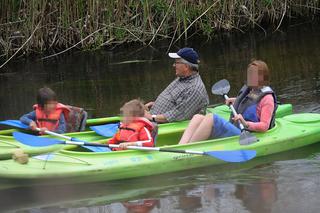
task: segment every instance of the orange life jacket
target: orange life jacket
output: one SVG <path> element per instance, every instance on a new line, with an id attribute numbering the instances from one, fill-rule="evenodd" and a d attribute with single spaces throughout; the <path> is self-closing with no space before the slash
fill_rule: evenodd
<path id="1" fill-rule="evenodd" d="M 32 107 L 34 108 L 36 115 L 36 123 L 38 128 L 46 127 L 49 131 L 53 131 L 57 129 L 59 125 L 59 121 L 60 119 L 61 113 L 63 113 L 66 120 L 68 119 L 68 117 L 70 110 L 68 107 L 60 103 L 58 103 L 55 110 L 49 114 L 44 113 L 43 109 L 37 104 Z"/>
<path id="2" fill-rule="evenodd" d="M 138 118 L 138 119 L 128 125 L 124 125 L 122 122 L 121 124 L 118 131 L 115 136 L 115 139 L 120 142 L 134 142 L 139 141 L 139 136 L 141 129 L 145 127 L 150 131 L 154 130 L 152 129 L 154 128 L 152 123 L 148 120 L 144 118 Z"/>

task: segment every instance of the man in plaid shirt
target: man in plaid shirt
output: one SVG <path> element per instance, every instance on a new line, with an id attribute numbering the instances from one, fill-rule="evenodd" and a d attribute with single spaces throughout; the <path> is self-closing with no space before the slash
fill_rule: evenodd
<path id="1" fill-rule="evenodd" d="M 207 92 L 198 71 L 199 57 L 196 51 L 191 48 L 182 48 L 176 53 L 169 53 L 169 57 L 176 59 L 173 65 L 175 69 L 177 78 L 172 82 L 168 86 L 157 98 L 155 102 L 150 102 L 145 105 L 150 111 L 145 111 L 145 117 L 157 123 L 162 123 L 178 121 L 191 119 L 193 115 L 200 113 L 204 113 L 209 101 Z"/>

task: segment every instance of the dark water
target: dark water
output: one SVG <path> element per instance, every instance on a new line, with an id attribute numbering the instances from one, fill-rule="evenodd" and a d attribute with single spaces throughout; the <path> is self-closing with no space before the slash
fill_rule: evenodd
<path id="1" fill-rule="evenodd" d="M 246 166 L 232 165 L 226 168 L 208 168 L 179 173 L 118 182 L 73 186 L 17 188 L 0 189 L 0 209 L 34 212 L 237 212 L 319 212 L 320 186 L 320 146 L 316 145 L 293 151 L 255 160 Z M 174 78 L 172 62 L 165 53 L 167 46 L 159 44 L 158 49 L 146 48 L 142 49 L 134 48 L 113 52 L 102 51 L 98 52 L 79 53 L 47 61 L 22 61 L 9 64 L 0 75 L 0 120 L 17 118 L 25 112 L 30 111 L 38 88 L 47 85 L 56 91 L 61 102 L 84 107 L 92 118 L 117 114 L 121 105 L 132 98 L 140 97 L 146 101 L 153 100 Z M 272 85 L 282 103 L 293 103 L 295 112 L 320 112 L 320 27 L 316 25 L 289 27 L 286 32 L 271 33 L 266 37 L 257 33 L 219 38 L 215 42 L 203 43 L 196 39 L 189 44 L 199 51 L 201 59 L 201 75 L 209 92 L 212 84 L 223 78 L 229 79 L 232 87 L 230 95 L 234 95 L 243 83 L 246 66 L 253 57 L 266 60 L 272 72 Z M 210 95 L 211 104 L 219 103 L 222 99 Z M 118 63 L 131 61 L 135 63 Z"/>

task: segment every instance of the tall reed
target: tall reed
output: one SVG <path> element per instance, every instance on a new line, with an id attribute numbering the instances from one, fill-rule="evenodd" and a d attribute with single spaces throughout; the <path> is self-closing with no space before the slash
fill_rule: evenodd
<path id="1" fill-rule="evenodd" d="M 180 39 L 186 39 L 195 34 L 205 35 L 209 37 L 221 31 L 244 30 L 251 28 L 262 28 L 271 27 L 275 30 L 279 29 L 285 20 L 302 18 L 312 20 L 318 17 L 320 10 L 320 2 L 316 0 L 263 0 L 259 1 L 251 0 L 141 0 L 75 0 L 71 1 L 61 0 L 0 0 L 0 54 L 3 60 L 13 55 L 17 56 L 42 53 L 52 54 L 67 48 L 92 49 L 100 48 L 104 46 L 114 46 L 124 43 L 136 41 L 146 44 L 149 40 L 171 39 L 171 44 Z"/>

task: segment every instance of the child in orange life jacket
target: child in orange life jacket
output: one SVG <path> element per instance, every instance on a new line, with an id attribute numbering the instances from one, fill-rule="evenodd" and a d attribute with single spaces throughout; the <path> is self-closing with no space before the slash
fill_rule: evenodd
<path id="1" fill-rule="evenodd" d="M 34 110 L 24 115 L 19 120 L 30 127 L 30 129 L 35 130 L 37 127 L 41 129 L 40 134 L 43 134 L 45 130 L 53 131 L 57 133 L 66 133 L 66 120 L 68 116 L 70 110 L 66 106 L 62 104 L 57 102 L 56 95 L 54 91 L 47 87 L 45 87 L 38 90 L 37 100 L 37 104 L 33 105 Z"/>
<path id="2" fill-rule="evenodd" d="M 123 119 L 121 123 L 118 132 L 107 142 L 110 144 L 119 144 L 121 148 L 113 148 L 113 150 L 121 150 L 126 149 L 127 146 L 137 146 L 154 147 L 154 141 L 151 135 L 151 132 L 154 128 L 152 123 L 148 119 L 144 118 L 144 106 L 142 102 L 136 99 L 134 99 L 124 104 L 124 105 L 121 109 L 123 115 Z"/>

